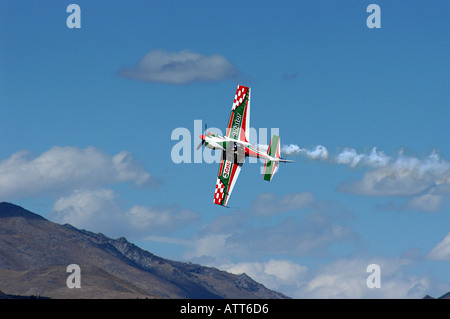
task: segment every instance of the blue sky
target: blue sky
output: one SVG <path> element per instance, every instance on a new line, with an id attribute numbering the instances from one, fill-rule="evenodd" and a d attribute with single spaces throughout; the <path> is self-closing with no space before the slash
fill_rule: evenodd
<path id="1" fill-rule="evenodd" d="M 196 262 L 234 272 L 245 272 L 267 286 L 298 298 L 415 298 L 428 294 L 438 296 L 450 290 L 450 227 L 449 64 L 448 13 L 450 6 L 446 1 L 206 1 L 113 1 L 76 1 L 81 10 L 81 28 L 69 29 L 66 24 L 68 1 L 0 1 L 0 200 L 21 205 L 50 219 L 114 237 L 124 236 L 145 249 L 166 258 Z M 227 209 L 212 204 L 218 164 L 174 163 L 171 153 L 178 140 L 170 139 L 175 129 L 184 127 L 191 133 L 191 153 L 200 141 L 194 134 L 194 119 L 225 131 L 237 83 L 252 87 L 251 126 L 257 129 L 279 128 L 284 155 L 297 162 L 282 166 L 270 184 L 262 180 L 259 163 L 245 163 Z M 373 2 L 381 8 L 381 29 L 368 29 L 366 7 Z M 381 266 L 381 288 L 368 289 L 366 266 L 374 263 Z M 327 157 L 315 158 L 318 145 L 327 151 Z"/>

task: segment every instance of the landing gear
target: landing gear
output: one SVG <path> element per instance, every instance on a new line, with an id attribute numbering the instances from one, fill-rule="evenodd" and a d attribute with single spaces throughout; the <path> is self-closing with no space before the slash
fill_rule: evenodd
<path id="1" fill-rule="evenodd" d="M 234 142 L 231 143 L 227 147 L 223 152 L 223 159 L 241 165 L 244 163 L 245 159 L 245 151 L 243 146 L 238 143 Z"/>

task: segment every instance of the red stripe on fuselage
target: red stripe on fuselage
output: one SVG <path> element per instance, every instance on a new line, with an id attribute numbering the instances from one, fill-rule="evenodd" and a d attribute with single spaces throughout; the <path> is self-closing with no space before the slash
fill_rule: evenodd
<path id="1" fill-rule="evenodd" d="M 245 131 L 249 128 L 246 127 L 247 114 L 248 100 L 247 98 L 247 103 L 244 108 L 242 124 L 241 125 L 240 136 L 240 140 L 248 142 L 245 135 Z"/>
<path id="2" fill-rule="evenodd" d="M 219 171 L 219 175 L 222 175 L 223 171 L 222 172 L 223 168 L 224 160 L 222 160 L 220 166 Z"/>
<path id="3" fill-rule="evenodd" d="M 245 149 L 245 155 L 248 156 L 257 157 L 261 156 L 261 154 L 252 150 L 247 147 L 243 148 Z"/>
<path id="4" fill-rule="evenodd" d="M 230 116 L 230 120 L 228 125 L 227 130 L 226 136 L 229 137 L 230 137 L 230 133 L 232 126 L 232 125 L 235 115 L 236 114 L 232 112 L 232 116 Z"/>

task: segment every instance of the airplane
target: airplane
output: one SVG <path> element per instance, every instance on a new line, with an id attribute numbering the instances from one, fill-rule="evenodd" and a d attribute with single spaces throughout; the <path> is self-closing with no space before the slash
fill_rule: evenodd
<path id="1" fill-rule="evenodd" d="M 265 159 L 263 179 L 270 182 L 278 168 L 279 162 L 294 162 L 280 157 L 280 137 L 276 135 L 272 136 L 267 152 L 259 149 L 249 143 L 250 122 L 250 104 L 251 88 L 238 84 L 225 137 L 209 131 L 206 135 L 200 135 L 201 143 L 198 145 L 197 150 L 204 145 L 211 149 L 223 151 L 222 159 L 220 164 L 213 202 L 219 205 L 226 206 L 246 157 L 253 157 Z"/>

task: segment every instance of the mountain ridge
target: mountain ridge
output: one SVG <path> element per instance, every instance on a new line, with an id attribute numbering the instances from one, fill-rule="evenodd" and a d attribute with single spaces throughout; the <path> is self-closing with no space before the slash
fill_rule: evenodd
<path id="1" fill-rule="evenodd" d="M 165 259 L 140 248 L 123 237 L 114 240 L 102 234 L 80 229 L 68 224 L 62 225 L 49 221 L 43 217 L 14 204 L 2 202 L 0 206 L 0 290 L 6 295 L 41 296 L 53 298 L 141 298 L 203 298 L 207 299 L 226 298 L 268 299 L 272 298 L 283 299 L 288 297 L 280 293 L 268 289 L 245 274 L 236 275 L 210 267 Z M 78 264 L 81 269 L 81 288 L 70 289 L 66 285 L 67 278 L 70 274 L 65 269 L 70 264 Z"/>
<path id="2" fill-rule="evenodd" d="M 450 299 L 450 292 L 448 292 L 443 295 L 439 297 L 435 298 L 427 294 L 426 296 L 421 299 Z"/>

